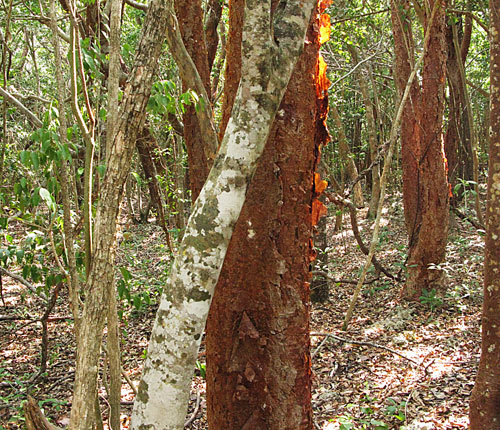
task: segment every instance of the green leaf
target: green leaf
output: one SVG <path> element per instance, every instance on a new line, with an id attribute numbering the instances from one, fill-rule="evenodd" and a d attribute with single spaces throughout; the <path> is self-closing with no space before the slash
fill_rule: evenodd
<path id="1" fill-rule="evenodd" d="M 39 168 L 40 164 L 40 160 L 38 152 L 34 151 L 35 152 L 31 152 L 31 160 L 33 164 L 34 169 L 36 170 Z"/>
<path id="2" fill-rule="evenodd" d="M 20 154 L 20 158 L 21 162 L 25 167 L 29 167 L 29 164 L 31 160 L 30 152 L 28 151 L 21 151 Z"/>
<path id="3" fill-rule="evenodd" d="M 370 422 L 371 425 L 375 426 L 375 430 L 386 430 L 388 429 L 388 425 L 381 421 L 380 421 L 373 419 Z"/>
<path id="4" fill-rule="evenodd" d="M 71 161 L 72 159 L 72 157 L 67 144 L 65 144 L 60 146 L 60 153 L 63 159 L 67 161 Z"/>
<path id="5" fill-rule="evenodd" d="M 133 303 L 134 307 L 138 310 L 140 310 L 142 306 L 142 301 L 140 296 L 139 295 L 135 295 L 134 297 L 133 295 Z"/>
<path id="6" fill-rule="evenodd" d="M 101 178 L 104 177 L 106 170 L 106 165 L 102 164 L 96 167 L 96 169 L 98 173 Z"/>
<path id="7" fill-rule="evenodd" d="M 55 212 L 56 208 L 56 205 L 54 200 L 52 196 L 48 190 L 44 188 L 40 188 L 39 193 L 41 198 L 44 200 L 51 211 Z"/>
<path id="8" fill-rule="evenodd" d="M 132 275 L 130 273 L 125 267 L 121 267 L 120 270 L 121 273 L 123 277 L 126 282 L 130 281 L 132 279 Z"/>

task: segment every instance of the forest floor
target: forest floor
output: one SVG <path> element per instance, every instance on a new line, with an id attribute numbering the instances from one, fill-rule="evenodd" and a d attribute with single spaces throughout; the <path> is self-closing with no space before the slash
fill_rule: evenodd
<path id="1" fill-rule="evenodd" d="M 330 242 L 328 268 L 331 277 L 343 282 L 330 281 L 330 300 L 313 306 L 311 315 L 313 384 L 313 409 L 316 428 L 325 430 L 388 429 L 463 429 L 468 427 L 468 403 L 479 359 L 484 239 L 473 226 L 464 221 L 456 221 L 450 231 L 447 261 L 442 267 L 447 272 L 449 285 L 443 298 L 430 292 L 418 302 L 408 303 L 400 299 L 401 284 L 381 275 L 379 279 L 364 286 L 348 330 L 343 333 L 340 329 L 355 286 L 347 281 L 356 280 L 364 263 L 364 258 L 352 234 L 349 219 L 345 215 L 343 231 L 335 232 L 328 226 Z M 4 276 L 2 280 L 3 299 L 0 304 L 0 429 L 23 429 L 21 404 L 29 393 L 38 400 L 44 411 L 57 425 L 64 426 L 68 423 L 74 372 L 74 339 L 66 294 L 62 292 L 49 321 L 48 369 L 46 374 L 32 383 L 40 365 L 41 325 L 37 322 L 45 308 L 17 282 Z M 153 224 L 124 226 L 117 265 L 124 279 L 117 282 L 122 294 L 122 316 L 123 366 L 136 384 L 139 380 L 144 353 L 154 317 L 155 302 L 167 273 L 168 255 L 161 230 Z M 384 266 L 396 274 L 404 260 L 406 236 L 400 199 L 393 195 L 385 209 L 377 258 Z M 189 415 L 192 419 L 187 429 L 207 429 L 204 379 L 198 370 L 194 378 Z M 123 428 L 128 428 L 133 392 L 125 381 L 122 388 Z M 365 243 L 369 243 L 371 224 L 360 211 L 359 222 Z M 100 391 L 102 408 L 107 416 L 105 388 Z M 200 354 L 200 367 L 203 367 L 204 355 Z M 378 276 L 370 271 L 368 280 Z M 406 358 L 391 352 L 387 348 L 394 350 Z"/>

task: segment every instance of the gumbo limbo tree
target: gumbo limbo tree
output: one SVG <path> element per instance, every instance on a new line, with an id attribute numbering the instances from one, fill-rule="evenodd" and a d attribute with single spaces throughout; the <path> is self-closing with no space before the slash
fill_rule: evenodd
<path id="1" fill-rule="evenodd" d="M 401 131 L 403 194 L 405 222 L 408 234 L 408 257 L 407 261 L 408 277 L 402 295 L 409 299 L 418 299 L 424 290 L 443 289 L 444 273 L 439 267 L 445 258 L 448 227 L 449 196 L 445 157 L 443 147 L 442 124 L 443 120 L 446 58 L 445 24 L 446 20 L 445 9 L 447 3 L 443 0 L 431 0 L 427 9 L 420 11 L 424 27 L 432 19 L 428 49 L 424 54 L 424 65 L 420 82 L 415 80 L 412 85 L 408 102 L 404 107 Z M 392 0 L 391 5 L 396 64 L 396 85 L 401 95 L 415 64 L 415 44 L 412 32 L 412 8 L 408 0 Z"/>
<path id="2" fill-rule="evenodd" d="M 328 37 L 329 17 L 321 14 L 328 2 L 320 2 L 310 22 L 304 51 L 296 65 L 272 127 L 266 146 L 247 194 L 246 200 L 234 231 L 215 293 L 207 323 L 207 412 L 210 429 L 312 429 L 311 384 L 309 349 L 309 293 L 312 222 L 322 207 L 315 199 L 314 172 L 318 159 L 320 146 L 329 139 L 325 124 L 328 102 L 324 62 L 319 56 L 319 47 Z M 233 0 L 230 4 L 226 97 L 223 110 L 227 117 L 233 106 L 239 79 L 245 71 L 240 53 L 235 53 L 242 40 L 241 24 L 244 14 L 244 0 Z M 230 130 L 223 121 L 222 128 L 227 136 Z"/>
<path id="3" fill-rule="evenodd" d="M 295 63 L 303 47 L 306 28 L 315 2 L 289 1 L 272 10 L 270 1 L 246 1 L 242 42 L 242 68 L 245 72 L 242 76 L 226 131 L 213 166 L 196 202 L 176 259 L 173 264 L 170 280 L 164 291 L 151 337 L 146 362 L 132 419 L 132 429 L 177 429 L 183 427 L 186 412 L 192 374 L 211 299 L 234 228 L 244 202 L 248 185 L 255 172 L 258 160 L 265 146 L 270 129 Z"/>
<path id="4" fill-rule="evenodd" d="M 272 124 L 297 59 L 303 49 L 305 34 L 315 1 L 282 1 L 272 13 L 271 1 L 246 0 L 243 30 L 242 57 L 242 76 L 226 132 L 208 178 L 196 202 L 161 300 L 153 330 L 138 396 L 135 402 L 131 429 L 183 429 L 192 374 L 213 291 L 216 284 L 233 230 L 245 199 L 247 189 L 265 145 Z M 92 429 L 93 424 L 99 353 L 105 321 L 105 307 L 111 294 L 115 294 L 113 283 L 113 264 L 115 251 L 116 219 L 137 136 L 143 126 L 146 106 L 163 41 L 168 31 L 178 28 L 171 1 L 152 0 L 148 10 L 133 66 L 124 94 L 108 158 L 95 220 L 95 238 L 93 260 L 86 287 L 86 298 L 81 318 L 70 429 Z M 185 52 L 185 47 L 178 39 L 168 37 L 172 53 Z M 182 74 L 185 63 L 192 64 L 192 60 L 178 55 L 176 59 Z M 196 87 L 203 94 L 205 89 Z"/>
<path id="5" fill-rule="evenodd" d="M 482 320 L 482 335 L 481 356 L 477 376 L 470 403 L 470 430 L 478 430 L 482 429 L 495 430 L 500 430 L 500 275 L 500 0 L 490 0 L 490 7 L 490 141 L 486 220 L 485 258 L 484 263 L 484 296 Z"/>

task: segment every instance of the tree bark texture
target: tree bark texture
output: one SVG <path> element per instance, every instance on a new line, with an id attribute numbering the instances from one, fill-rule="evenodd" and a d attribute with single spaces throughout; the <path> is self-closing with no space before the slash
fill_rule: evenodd
<path id="1" fill-rule="evenodd" d="M 153 0 L 148 11 L 139 43 L 133 69 L 125 90 L 112 145 L 107 156 L 106 172 L 102 182 L 100 195 L 95 222 L 95 237 L 92 266 L 87 280 L 85 302 L 81 320 L 76 365 L 75 386 L 72 404 L 71 419 L 69 429 L 74 430 L 91 430 L 92 420 L 97 387 L 98 361 L 109 294 L 114 294 L 113 286 L 116 226 L 116 220 L 123 191 L 123 185 L 128 174 L 137 136 L 143 125 L 146 107 L 157 63 L 165 36 L 167 22 L 164 2 Z"/>
<path id="2" fill-rule="evenodd" d="M 295 64 L 303 48 L 305 34 L 315 1 L 287 1 L 271 17 L 271 1 L 246 0 L 242 55 L 242 76 L 231 117 L 213 167 L 197 199 L 161 300 L 151 337 L 138 395 L 135 401 L 131 428 L 144 430 L 183 429 L 193 371 L 212 296 L 233 231 L 247 194 L 247 190 L 265 146 L 274 119 Z M 256 336 L 248 316 L 247 329 L 241 331 L 243 337 Z"/>
<path id="3" fill-rule="evenodd" d="M 481 355 L 478 372 L 470 403 L 470 430 L 486 429 L 491 430 L 500 430 L 500 352 L 500 0 L 490 0 L 490 76 L 491 96 L 490 100 L 491 116 L 489 164 L 487 201 L 484 276 L 484 296 L 482 322 L 482 336 Z"/>
<path id="4" fill-rule="evenodd" d="M 446 55 L 445 32 L 445 3 L 440 0 L 433 0 L 430 5 L 435 14 L 430 31 L 429 47 L 425 54 L 421 83 L 416 82 L 411 86 L 410 99 L 404 109 L 401 132 L 403 183 L 403 193 L 405 220 L 409 238 L 407 267 L 408 277 L 402 293 L 405 298 L 418 300 L 423 290 L 444 289 L 444 272 L 438 267 L 445 259 L 448 225 L 448 187 L 442 135 Z M 403 91 L 414 63 L 414 45 L 409 17 L 409 3 L 404 0 L 392 0 L 392 17 L 396 59 L 396 81 L 399 92 Z M 441 2 L 434 8 L 436 1 Z"/>
<path id="5" fill-rule="evenodd" d="M 201 4 L 201 0 L 175 0 L 175 8 L 183 41 L 187 51 L 193 60 L 197 68 L 203 84 L 208 94 L 210 94 L 210 74 L 205 36 L 203 29 L 203 13 Z M 198 196 L 210 170 L 213 160 L 205 156 L 205 146 L 200 127 L 196 114 L 195 108 L 192 104 L 191 106 L 186 106 L 186 110 L 183 116 L 184 130 L 184 136 L 190 169 L 190 186 L 193 203 Z M 183 81 L 183 91 L 187 91 L 189 87 L 187 83 Z M 197 178 L 203 178 L 202 182 Z"/>
<path id="6" fill-rule="evenodd" d="M 226 63 L 222 110 L 222 118 L 219 130 L 219 141 L 224 136 L 227 124 L 229 120 L 236 95 L 237 90 L 241 77 L 241 29 L 243 24 L 244 14 L 243 2 L 240 0 L 229 0 L 229 12 L 228 34 L 226 46 Z"/>
<path id="7" fill-rule="evenodd" d="M 309 291 L 314 171 L 319 157 L 319 145 L 328 139 L 321 108 L 328 106 L 327 98 L 318 98 L 316 86 L 319 72 L 319 16 L 317 12 L 311 21 L 305 50 L 295 68 L 252 183 L 248 191 L 246 201 L 232 237 L 207 322 L 207 410 L 209 426 L 216 429 L 312 429 L 310 362 L 309 357 Z M 243 10 L 244 0 L 232 0 L 230 7 L 230 39 L 227 52 L 236 52 L 232 44 L 241 44 L 241 28 L 234 26 Z M 233 57 L 226 67 L 226 100 L 231 100 L 228 88 L 241 73 L 240 61 Z"/>

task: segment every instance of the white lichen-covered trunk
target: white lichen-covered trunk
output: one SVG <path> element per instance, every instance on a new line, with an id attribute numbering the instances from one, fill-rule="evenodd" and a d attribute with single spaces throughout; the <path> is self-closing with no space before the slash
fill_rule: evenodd
<path id="1" fill-rule="evenodd" d="M 231 118 L 214 165 L 196 203 L 162 297 L 151 337 L 138 395 L 135 402 L 131 428 L 137 430 L 183 429 L 193 371 L 212 296 L 234 228 L 244 202 L 248 185 L 254 173 L 280 102 L 296 61 L 302 49 L 306 30 L 315 1 L 290 0 L 280 3 L 273 16 L 271 12 L 271 1 L 247 0 L 243 32 L 242 57 L 242 76 Z"/>

